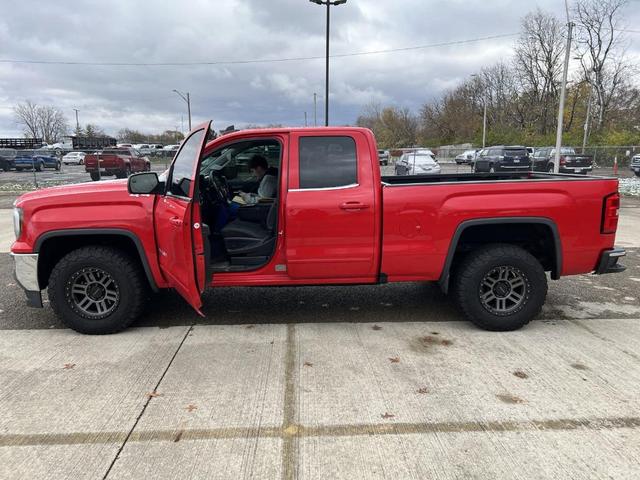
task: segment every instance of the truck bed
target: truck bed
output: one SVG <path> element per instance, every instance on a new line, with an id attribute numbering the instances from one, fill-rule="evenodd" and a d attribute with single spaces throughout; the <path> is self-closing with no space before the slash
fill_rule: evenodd
<path id="1" fill-rule="evenodd" d="M 613 247 L 615 235 L 601 233 L 604 198 L 617 192 L 618 179 L 568 174 L 553 174 L 528 172 L 516 173 L 507 172 L 490 174 L 454 174 L 411 176 L 382 176 L 383 230 L 382 269 L 390 281 L 439 280 L 452 242 L 462 226 L 487 222 L 505 221 L 507 225 L 529 221 L 545 224 L 556 231 L 561 244 L 561 264 L 557 276 L 593 271 L 602 251 Z M 500 231 L 491 238 L 492 242 L 504 241 L 510 233 Z M 519 227 L 505 227 L 512 232 Z M 530 238 L 537 238 L 537 233 Z"/>

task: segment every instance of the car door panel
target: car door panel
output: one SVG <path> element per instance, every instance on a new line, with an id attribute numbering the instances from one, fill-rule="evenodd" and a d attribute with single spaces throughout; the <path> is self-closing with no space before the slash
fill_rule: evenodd
<path id="1" fill-rule="evenodd" d="M 206 285 L 206 255 L 200 213 L 200 203 L 194 200 L 197 190 L 197 172 L 204 147 L 206 143 L 210 126 L 210 121 L 195 128 L 183 143 L 173 162 L 167 182 L 167 191 L 165 195 L 157 198 L 155 206 L 154 217 L 159 264 L 164 276 L 172 287 L 202 316 L 200 309 L 202 305 L 201 295 Z"/>
<path id="2" fill-rule="evenodd" d="M 330 187 L 300 188 L 300 142 L 302 138 L 310 138 L 310 134 L 296 134 L 292 136 L 290 154 L 289 185 L 286 204 L 286 243 L 287 269 L 290 276 L 297 279 L 340 278 L 368 278 L 373 282 L 377 277 L 376 252 L 376 207 L 370 154 L 364 135 L 354 134 L 346 136 L 342 133 L 339 137 L 348 137 L 355 141 L 357 178 L 355 183 Z M 311 136 L 336 138 L 329 133 Z"/>

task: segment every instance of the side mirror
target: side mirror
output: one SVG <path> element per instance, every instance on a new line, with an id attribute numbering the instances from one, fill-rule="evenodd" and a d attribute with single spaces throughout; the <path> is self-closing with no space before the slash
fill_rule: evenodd
<path id="1" fill-rule="evenodd" d="M 135 174 L 129 177 L 128 184 L 128 190 L 130 194 L 152 194 L 161 193 L 162 185 L 156 172 L 144 172 Z"/>

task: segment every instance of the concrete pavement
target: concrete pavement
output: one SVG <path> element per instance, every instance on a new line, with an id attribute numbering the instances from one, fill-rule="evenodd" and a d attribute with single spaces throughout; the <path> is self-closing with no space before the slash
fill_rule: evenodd
<path id="1" fill-rule="evenodd" d="M 490 478 L 636 478 L 640 475 L 640 357 L 637 352 L 640 324 L 637 319 L 536 322 L 522 331 L 500 334 L 480 331 L 463 322 L 417 323 L 270 325 L 231 325 L 133 329 L 118 335 L 102 337 L 81 336 L 66 330 L 4 331 L 0 341 L 0 478 L 221 478 L 309 479 Z"/>

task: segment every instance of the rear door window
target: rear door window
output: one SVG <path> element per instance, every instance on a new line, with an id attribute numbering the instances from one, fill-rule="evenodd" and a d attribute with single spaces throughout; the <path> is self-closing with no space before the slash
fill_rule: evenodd
<path id="1" fill-rule="evenodd" d="M 332 136 L 330 137 L 301 137 L 299 145 L 299 184 L 301 189 L 322 188 L 332 188 L 348 186 L 357 184 L 357 166 L 356 145 L 353 138 L 346 136 Z"/>

